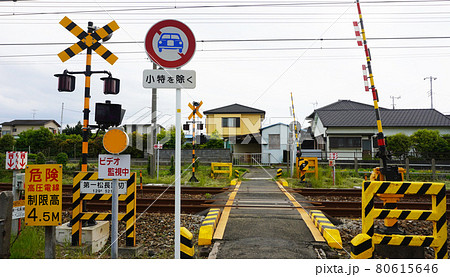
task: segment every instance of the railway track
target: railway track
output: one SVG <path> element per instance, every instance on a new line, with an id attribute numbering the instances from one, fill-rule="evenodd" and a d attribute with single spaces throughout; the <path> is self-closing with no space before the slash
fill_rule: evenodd
<path id="1" fill-rule="evenodd" d="M 331 216 L 338 217 L 361 217 L 361 189 L 342 189 L 326 188 L 322 189 L 306 188 L 299 189 L 292 189 L 292 192 L 300 194 L 304 196 L 309 197 L 309 201 L 300 202 L 305 209 L 319 209 Z M 141 190 L 139 185 L 137 191 L 137 212 L 148 212 L 173 213 L 175 206 L 173 197 L 169 198 L 154 198 L 142 197 L 142 194 L 156 194 L 164 192 L 169 195 L 174 193 L 174 187 L 162 186 L 146 186 Z M 195 199 L 181 198 L 181 208 L 183 213 L 195 214 L 211 207 L 225 207 L 225 203 L 203 198 L 199 199 Z M 431 209 L 431 199 L 421 200 L 422 197 L 408 195 L 398 203 L 398 209 L 409 209 L 426 210 Z M 228 191 L 228 188 L 206 187 L 190 187 L 182 186 L 181 193 L 185 195 L 195 195 L 216 194 Z M 86 202 L 87 210 L 102 212 L 111 210 L 111 201 L 99 201 L 91 200 Z M 63 210 L 70 210 L 72 203 L 72 185 L 63 185 Z M 11 189 L 11 184 L 5 183 L 0 183 L 0 191 Z M 447 191 L 447 210 L 450 210 L 450 191 Z M 382 208 L 382 201 L 375 201 L 375 207 Z M 125 205 L 119 202 L 119 209 L 125 211 Z M 293 209 L 288 206 L 285 207 L 276 205 L 272 208 L 280 208 Z M 238 205 L 237 208 L 245 208 L 245 205 Z M 265 205 L 260 208 L 271 208 Z M 253 205 L 254 208 L 259 208 Z M 450 212 L 448 216 L 450 219 Z"/>
<path id="2" fill-rule="evenodd" d="M 223 188 L 219 187 L 195 187 L 181 186 L 181 194 L 189 194 L 196 195 L 209 193 L 210 194 L 215 194 L 227 191 L 228 187 Z M 166 193 L 173 194 L 174 192 L 174 186 L 169 186 L 169 189 L 167 185 L 143 185 L 143 189 L 141 190 L 139 185 L 137 185 L 137 189 L 138 193 L 161 193 L 165 191 Z M 12 183 L 0 183 L 0 191 L 12 190 Z M 63 194 L 72 193 L 72 185 L 63 185 Z"/>

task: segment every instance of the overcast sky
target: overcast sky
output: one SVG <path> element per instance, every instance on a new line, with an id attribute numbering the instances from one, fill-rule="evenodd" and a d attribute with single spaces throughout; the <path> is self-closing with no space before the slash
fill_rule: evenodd
<path id="1" fill-rule="evenodd" d="M 143 88 L 142 71 L 153 67 L 145 51 L 143 40 L 151 26 L 164 19 L 175 19 L 187 24 L 197 40 L 195 56 L 182 69 L 196 71 L 197 85 L 196 89 L 182 90 L 182 121 L 186 120 L 191 110 L 187 106 L 188 102 L 203 100 L 202 111 L 237 103 L 266 111 L 265 125 L 281 122 L 290 123 L 290 93 L 293 92 L 296 116 L 305 125 L 304 118 L 314 110 L 342 99 L 346 99 L 373 105 L 370 92 L 365 92 L 361 67 L 366 62 L 363 48 L 357 46 L 352 22 L 359 20 L 355 2 L 346 0 L 302 1 L 122 1 L 0 1 L 0 123 L 17 119 L 53 119 L 60 123 L 63 103 L 63 126 L 81 121 L 84 98 L 84 76 L 78 75 L 74 93 L 64 94 L 57 92 L 57 79 L 53 75 L 64 70 L 81 71 L 85 70 L 86 50 L 63 63 L 56 55 L 79 40 L 58 23 L 66 15 L 86 31 L 89 20 L 100 28 L 114 19 L 120 27 L 104 45 L 120 59 L 112 66 L 94 52 L 91 70 L 107 70 L 122 81 L 120 95 L 104 96 L 101 75 L 93 75 L 91 83 L 91 125 L 93 121 L 95 103 L 109 99 L 114 103 L 121 103 L 126 110 L 125 122 L 145 123 L 150 121 L 151 89 Z M 450 40 L 450 1 L 362 1 L 361 5 L 368 42 L 371 53 L 375 85 L 379 92 L 380 107 L 392 108 L 392 97 L 402 97 L 395 100 L 395 108 L 431 108 L 430 81 L 423 78 L 430 76 L 437 77 L 433 82 L 433 107 L 444 114 L 450 114 L 449 44 Z M 175 105 L 175 89 L 158 90 L 158 103 L 159 123 L 166 127 L 174 123 Z"/>

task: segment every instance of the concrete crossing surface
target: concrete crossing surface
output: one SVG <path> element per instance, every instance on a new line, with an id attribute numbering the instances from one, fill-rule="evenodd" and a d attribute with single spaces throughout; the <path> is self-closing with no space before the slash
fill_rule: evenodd
<path id="1" fill-rule="evenodd" d="M 228 220 L 222 230 L 218 227 L 219 236 L 215 236 L 215 246 L 209 258 L 226 259 L 313 259 L 318 257 L 314 247 L 325 243 L 317 241 L 317 233 L 313 234 L 292 202 L 281 190 L 272 176 L 276 176 L 276 169 L 251 168 L 249 173 L 245 175 L 234 198 L 232 206 L 229 210 Z"/>

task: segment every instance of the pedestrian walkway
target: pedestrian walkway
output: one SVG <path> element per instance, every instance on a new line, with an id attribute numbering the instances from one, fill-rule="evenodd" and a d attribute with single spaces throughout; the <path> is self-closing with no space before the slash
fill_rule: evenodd
<path id="1" fill-rule="evenodd" d="M 270 169 L 266 171 L 262 168 L 253 168 L 245 176 L 235 196 L 221 240 L 216 240 L 215 258 L 222 259 L 258 259 L 262 258 L 283 259 L 309 259 L 318 257 L 313 247 L 317 241 L 291 201 L 280 189 L 275 181 L 270 177 L 276 175 L 276 170 Z"/>

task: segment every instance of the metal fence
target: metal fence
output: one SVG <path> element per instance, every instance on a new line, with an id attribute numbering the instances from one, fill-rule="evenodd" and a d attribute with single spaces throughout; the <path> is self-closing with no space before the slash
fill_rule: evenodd
<path id="1" fill-rule="evenodd" d="M 270 153 L 233 153 L 232 156 L 232 162 L 234 166 L 251 166 L 264 165 L 266 166 L 271 164 L 272 163 L 276 163 L 275 159 L 273 157 L 272 158 Z"/>

